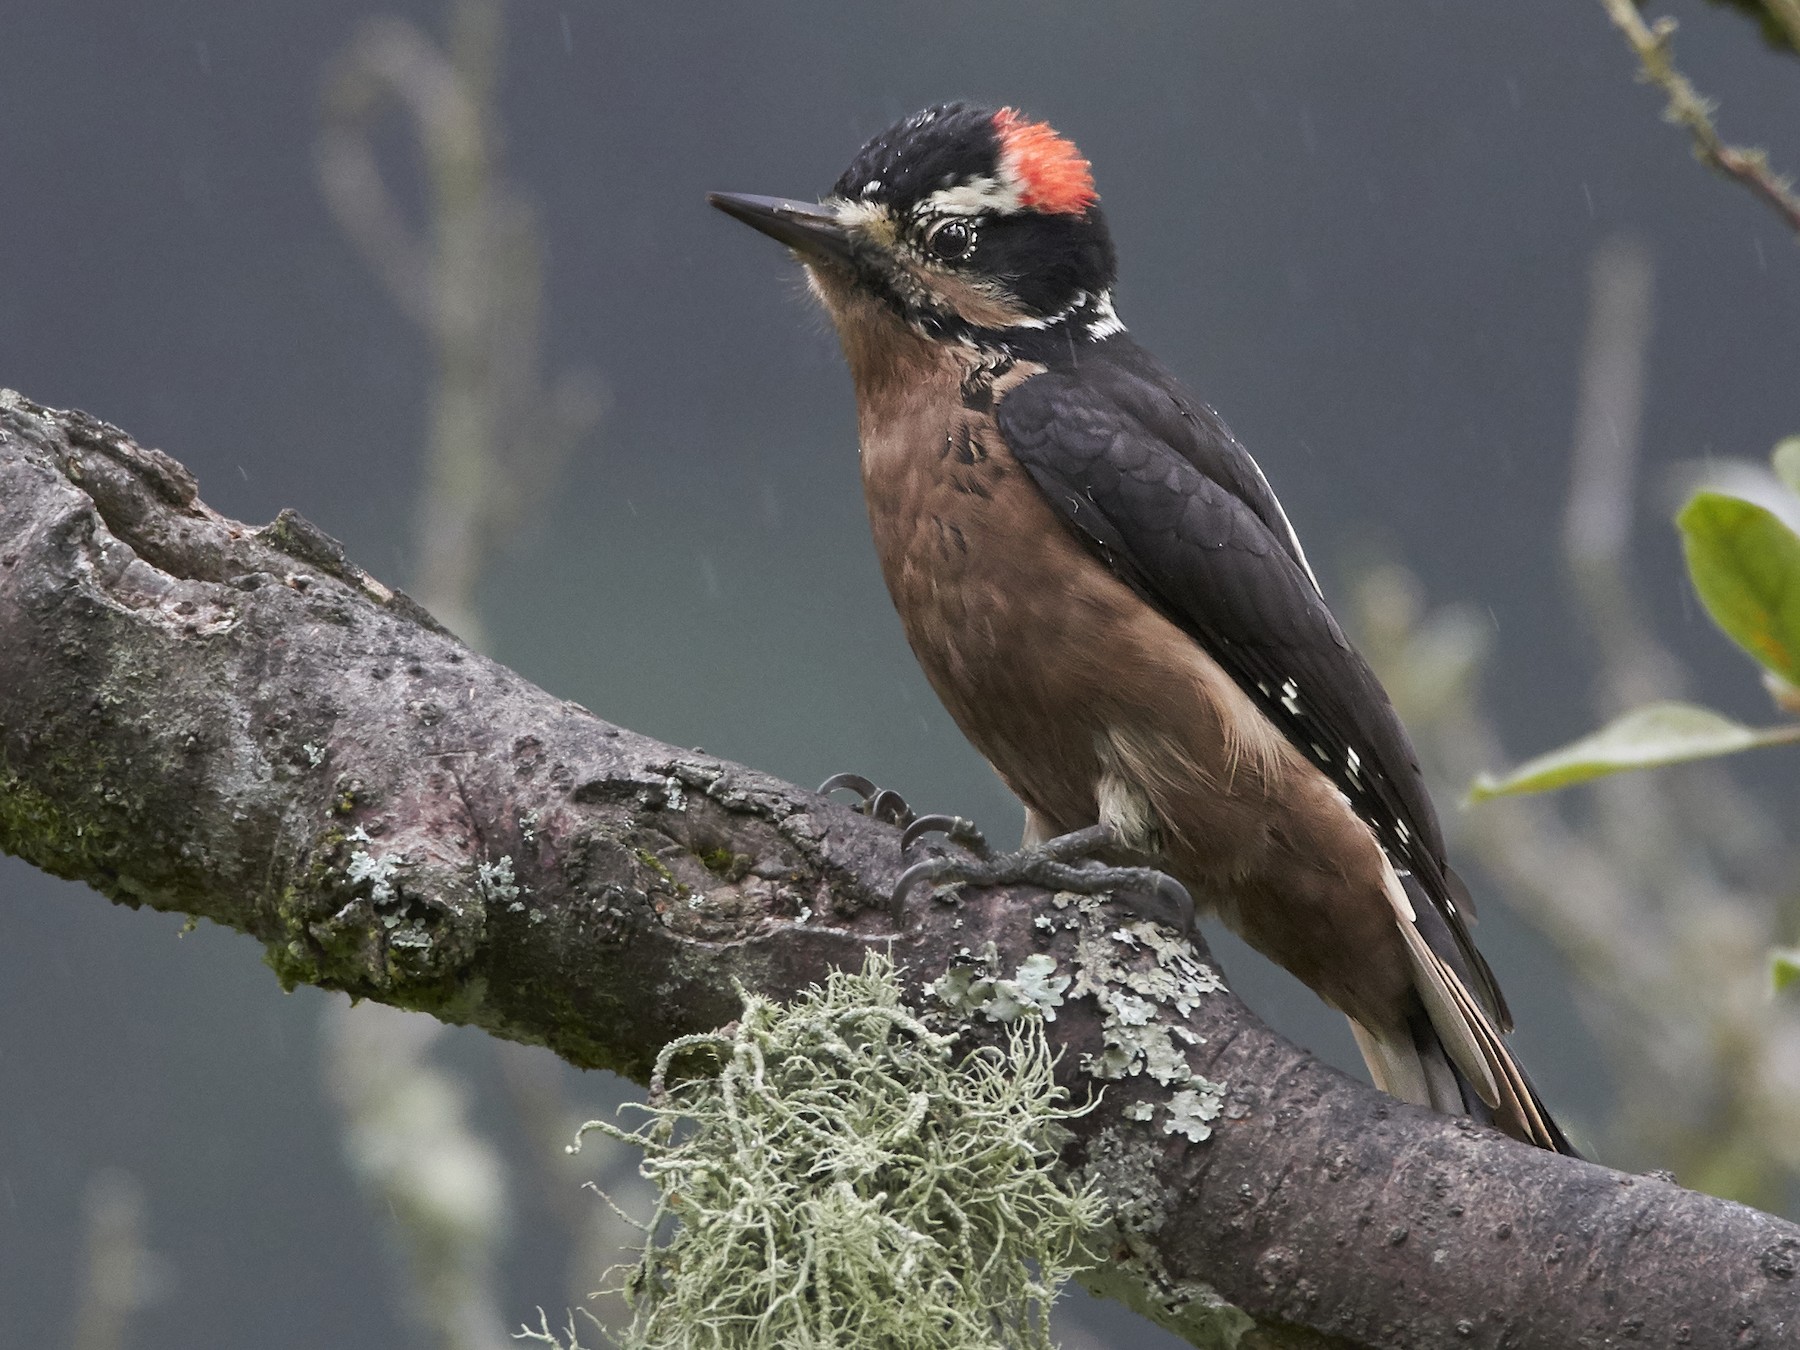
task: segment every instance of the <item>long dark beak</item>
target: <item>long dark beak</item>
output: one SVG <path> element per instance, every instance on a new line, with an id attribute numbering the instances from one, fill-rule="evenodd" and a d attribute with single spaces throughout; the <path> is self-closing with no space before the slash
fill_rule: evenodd
<path id="1" fill-rule="evenodd" d="M 711 205 L 793 249 L 804 258 L 846 263 L 850 261 L 849 241 L 845 229 L 830 209 L 813 203 L 789 199 L 729 193 L 711 193 L 707 198 Z"/>

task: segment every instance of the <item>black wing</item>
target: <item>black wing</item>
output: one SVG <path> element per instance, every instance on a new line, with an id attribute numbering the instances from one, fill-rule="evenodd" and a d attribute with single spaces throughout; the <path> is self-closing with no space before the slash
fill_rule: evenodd
<path id="1" fill-rule="evenodd" d="M 1447 926 L 1457 955 L 1500 1022 L 1511 1023 L 1500 995 L 1466 928 L 1467 893 L 1446 864 L 1441 829 L 1424 786 L 1415 751 L 1381 685 L 1327 607 L 1285 516 L 1254 461 L 1210 408 L 1189 398 L 1167 371 L 1129 340 L 1119 337 L 1083 351 L 1079 366 L 1036 374 L 1011 390 L 995 408 L 1002 436 L 1057 512 L 1119 577 L 1202 645 L 1296 746 L 1335 781 L 1402 872 L 1412 873 Z"/>

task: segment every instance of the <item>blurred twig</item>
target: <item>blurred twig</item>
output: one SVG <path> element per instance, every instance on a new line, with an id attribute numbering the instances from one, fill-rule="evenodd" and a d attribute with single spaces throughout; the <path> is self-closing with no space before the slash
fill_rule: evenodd
<path id="1" fill-rule="evenodd" d="M 326 84 L 316 158 L 320 186 L 338 222 L 404 313 L 429 334 L 437 359 L 419 523 L 415 597 L 474 647 L 483 645 L 474 591 L 496 548 L 539 502 L 570 452 L 597 425 L 603 405 L 600 382 L 589 372 L 568 372 L 546 385 L 540 372 L 543 278 L 542 244 L 534 210 L 499 177 L 494 92 L 502 46 L 503 12 L 498 0 L 454 0 L 444 48 L 412 23 L 388 16 L 369 20 L 334 64 Z M 426 170 L 426 221 L 420 230 L 409 225 L 377 161 L 372 135 L 389 105 L 405 110 L 414 126 Z"/>
<path id="2" fill-rule="evenodd" d="M 1646 25 L 1633 0 L 1600 0 L 1612 22 L 1626 37 L 1641 61 L 1641 78 L 1660 87 L 1667 100 L 1665 119 L 1688 130 L 1698 159 L 1740 182 L 1782 215 L 1790 228 L 1800 234 L 1800 195 L 1795 194 L 1790 180 L 1772 170 L 1765 150 L 1735 146 L 1724 141 L 1711 118 L 1716 105 L 1701 95 L 1673 63 L 1672 40 L 1678 24 L 1668 16 Z M 1784 25 L 1794 21 L 1791 0 L 1777 12 Z"/>
<path id="3" fill-rule="evenodd" d="M 1800 53 L 1800 0 L 1766 0 L 1764 10 L 1774 21 L 1774 25 L 1785 37 L 1789 46 Z"/>
<path id="4" fill-rule="evenodd" d="M 430 1016 L 369 1004 L 354 1008 L 336 998 L 327 1005 L 325 1057 L 329 1084 L 345 1120 L 345 1147 L 358 1182 L 393 1214 L 412 1279 L 411 1311 L 439 1350 L 502 1350 L 510 1341 L 496 1298 L 495 1266 L 507 1226 L 504 1168 L 496 1152 L 467 1119 L 468 1088 L 455 1077 L 429 1064 L 429 1051 L 447 1029 Z"/>
<path id="5" fill-rule="evenodd" d="M 152 1291 L 152 1260 L 144 1245 L 145 1201 L 142 1187 L 130 1173 L 110 1168 L 93 1176 L 83 1197 L 87 1231 L 87 1262 L 72 1343 L 73 1350 L 123 1350 L 129 1318 L 149 1301 Z"/>
<path id="6" fill-rule="evenodd" d="M 1451 823 L 1516 909 L 1546 934 L 1580 977 L 1583 1006 L 1609 1052 L 1622 1103 L 1606 1134 L 1631 1165 L 1672 1167 L 1691 1185 L 1768 1207 L 1785 1202 L 1800 1171 L 1800 1016 L 1766 997 L 1766 951 L 1778 936 L 1775 877 L 1794 877 L 1798 860 L 1767 814 L 1718 764 L 1616 777 L 1595 785 L 1578 815 L 1570 798 L 1528 798 L 1489 803 Z M 1641 248 L 1612 241 L 1596 257 L 1564 545 L 1578 606 L 1599 658 L 1594 703 L 1603 718 L 1627 705 L 1678 694 L 1687 679 L 1679 663 L 1651 634 L 1630 579 L 1629 529 L 1637 494 L 1639 425 L 1651 312 L 1652 272 Z M 1394 568 L 1366 579 L 1359 608 L 1370 649 L 1428 760 L 1445 781 L 1463 783 L 1504 759 L 1494 725 L 1473 692 L 1483 627 L 1455 609 L 1426 616 L 1414 581 Z"/>

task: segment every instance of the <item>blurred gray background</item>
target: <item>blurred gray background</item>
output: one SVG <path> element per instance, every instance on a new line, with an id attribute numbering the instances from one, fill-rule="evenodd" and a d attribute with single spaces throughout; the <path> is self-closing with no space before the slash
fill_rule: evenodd
<path id="1" fill-rule="evenodd" d="M 1118 309 L 1130 328 L 1224 413 L 1263 464 L 1335 598 L 1372 562 L 1403 562 L 1431 604 L 1469 601 L 1491 644 L 1481 688 L 1515 758 L 1588 729 L 1593 662 L 1557 558 L 1593 258 L 1608 239 L 1641 240 L 1656 270 L 1633 575 L 1661 637 L 1692 666 L 1706 700 L 1754 722 L 1768 715 L 1753 677 L 1688 598 L 1663 486 L 1668 464 L 1713 456 L 1759 457 L 1800 424 L 1800 251 L 1764 206 L 1695 165 L 1596 3 L 1309 3 L 599 5 L 510 3 L 492 103 L 504 180 L 534 208 L 543 247 L 543 363 L 597 374 L 606 407 L 484 572 L 475 598 L 493 654 L 611 720 L 808 783 L 849 768 L 1010 836 L 1019 813 L 936 705 L 905 648 L 865 539 L 850 388 L 833 339 L 781 250 L 704 207 L 713 188 L 810 197 L 827 187 L 865 137 L 918 106 L 956 96 L 1016 104 L 1068 133 L 1092 160 L 1122 260 Z M 436 358 L 326 209 L 313 163 L 326 70 L 372 14 L 396 14 L 441 37 L 444 2 L 0 3 L 0 382 L 47 404 L 85 408 L 185 461 L 213 507 L 254 523 L 295 507 L 384 579 L 415 588 L 418 507 Z M 346 1164 L 346 1119 L 324 1087 L 321 992 L 281 993 L 249 938 L 120 908 L 0 858 L 0 1342 L 8 1345 L 346 1347 L 444 1343 L 406 1318 L 404 1242 Z M 614 1088 L 456 1032 L 431 1052 L 467 1087 L 470 1126 L 503 1158 L 512 1219 L 493 1274 L 497 1316 L 509 1326 L 574 1298 L 565 1208 L 594 1167 L 553 1154 L 532 1120 L 609 1104 Z M 1520 1013 L 1519 1051 L 1565 1116 L 1599 1132 L 1618 1085 L 1577 1009 L 1577 978 L 1537 934 L 1490 899 L 1480 937 Z M 1737 18 L 1687 3 L 1678 52 L 1733 134 L 1800 168 L 1800 65 L 1766 51 Z M 1281 976 L 1221 942 L 1227 974 L 1276 1025 L 1348 1068 L 1356 1058 L 1340 1022 Z M 94 1325 L 90 1248 L 109 1225 L 130 1227 L 137 1270 L 117 1324 Z M 381 170 L 415 217 L 431 199 L 407 122 L 392 116 L 374 132 Z M 1078 1343 L 1148 1344 L 1122 1312 L 1076 1306 L 1067 1333 Z M 1764 760 L 1752 783 L 1790 821 L 1794 773 Z"/>

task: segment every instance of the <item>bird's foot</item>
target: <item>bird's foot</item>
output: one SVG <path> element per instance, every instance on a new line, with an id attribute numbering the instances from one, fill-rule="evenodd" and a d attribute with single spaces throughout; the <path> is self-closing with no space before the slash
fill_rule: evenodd
<path id="1" fill-rule="evenodd" d="M 1007 854 L 989 855 L 983 841 L 973 857 L 938 856 L 911 865 L 898 878 L 890 901 L 896 921 L 903 920 L 907 895 L 916 885 L 958 883 L 980 886 L 1031 884 L 1049 889 L 1091 895 L 1116 892 L 1142 916 L 1168 925 L 1187 935 L 1192 929 L 1195 905 L 1185 886 L 1168 874 L 1149 866 L 1116 866 L 1103 863 L 1095 854 L 1121 851 L 1115 832 L 1105 825 L 1094 825 Z M 915 817 L 902 835 L 903 851 L 926 832 L 940 831 L 960 843 L 955 826 L 974 827 L 956 817 Z"/>

